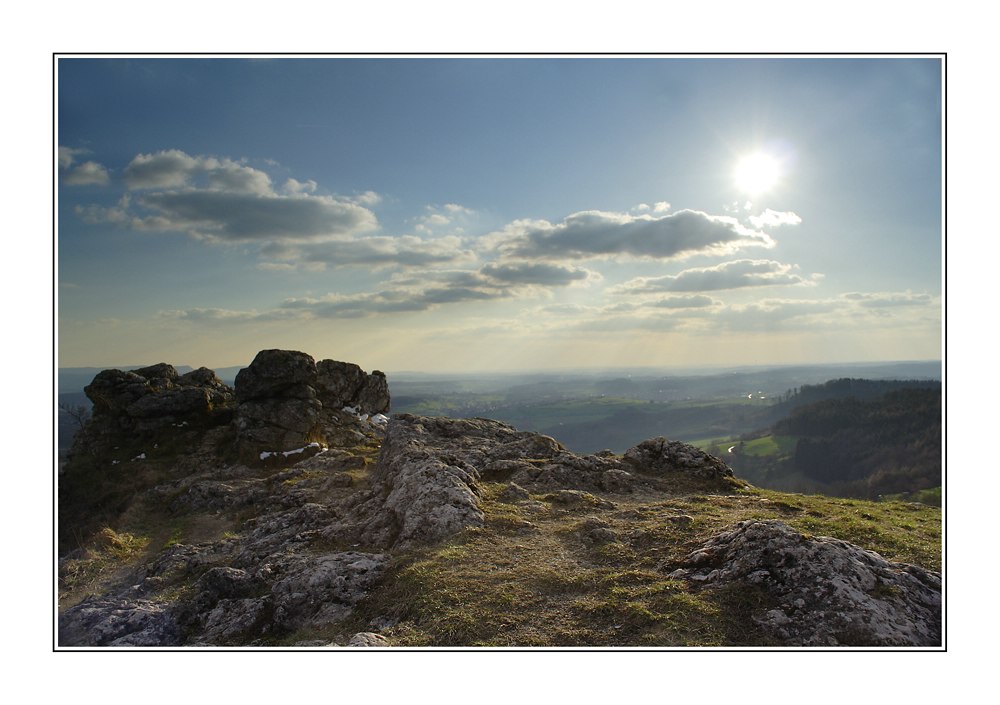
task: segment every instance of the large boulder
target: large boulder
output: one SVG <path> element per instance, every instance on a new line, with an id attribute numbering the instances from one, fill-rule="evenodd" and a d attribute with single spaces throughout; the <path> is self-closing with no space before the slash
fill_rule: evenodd
<path id="1" fill-rule="evenodd" d="M 740 585 L 765 591 L 768 604 L 752 617 L 774 639 L 785 646 L 939 646 L 941 642 L 941 575 L 910 565 L 889 562 L 878 554 L 832 537 L 806 537 L 781 521 L 742 521 L 731 529 L 716 535 L 687 557 L 683 567 L 670 574 L 673 579 L 685 579 L 709 589 Z"/>
<path id="2" fill-rule="evenodd" d="M 671 441 L 661 436 L 643 442 L 625 452 L 624 457 L 627 464 L 637 471 L 653 475 L 663 476 L 678 473 L 705 479 L 719 479 L 730 478 L 734 476 L 732 469 L 721 460 L 693 446 L 677 441 Z"/>
<path id="3" fill-rule="evenodd" d="M 271 349 L 260 351 L 248 367 L 241 370 L 235 378 L 236 395 L 240 403 L 257 399 L 316 398 L 315 388 L 317 377 L 317 367 L 313 357 L 301 352 L 284 350 Z"/>
<path id="4" fill-rule="evenodd" d="M 389 410 L 390 401 L 385 375 L 377 371 L 369 375 L 356 364 L 327 360 L 317 362 L 308 354 L 296 351 L 270 349 L 259 352 L 249 366 L 239 372 L 235 380 L 236 396 L 239 402 L 235 422 L 240 455 L 247 462 L 297 450 L 312 444 L 341 444 L 363 440 L 365 436 L 345 431 L 345 423 Z"/>

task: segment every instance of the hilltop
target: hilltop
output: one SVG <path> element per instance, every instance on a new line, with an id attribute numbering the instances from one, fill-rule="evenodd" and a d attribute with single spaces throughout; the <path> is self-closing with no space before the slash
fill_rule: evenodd
<path id="1" fill-rule="evenodd" d="M 718 458 L 687 444 L 657 436 L 619 453 L 574 454 L 554 438 L 485 418 L 460 419 L 389 413 L 390 398 L 385 376 L 350 363 L 320 360 L 296 351 L 264 350 L 228 386 L 206 367 L 182 374 L 168 365 L 98 372 L 86 389 L 94 415 L 78 435 L 59 479 L 59 646 L 262 646 L 306 648 L 332 646 L 900 646 L 941 647 L 940 510 L 925 505 L 786 494 L 752 487 Z"/>

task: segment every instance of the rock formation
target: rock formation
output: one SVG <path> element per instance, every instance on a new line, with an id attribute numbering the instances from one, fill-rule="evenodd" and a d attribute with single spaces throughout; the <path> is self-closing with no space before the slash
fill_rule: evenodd
<path id="1" fill-rule="evenodd" d="M 575 455 L 552 438 L 487 419 L 452 419 L 401 414 L 382 422 L 390 400 L 385 376 L 348 363 L 321 360 L 296 351 L 264 350 L 237 376 L 234 391 L 205 368 L 180 376 L 165 363 L 132 372 L 105 370 L 86 389 L 96 408 L 62 483 L 83 495 L 97 477 L 126 478 L 133 496 L 121 513 L 145 507 L 170 525 L 203 526 L 204 537 L 181 542 L 162 536 L 151 551 L 95 594 L 66 608 L 59 617 L 59 646 L 138 646 L 265 645 L 281 639 L 302 647 L 336 646 L 330 639 L 292 639 L 301 632 L 326 633 L 349 620 L 362 600 L 391 580 L 397 562 L 440 543 L 489 526 L 490 501 L 505 503 L 512 512 L 502 520 L 518 540 L 531 541 L 539 532 L 537 516 L 584 516 L 558 535 L 590 552 L 642 544 L 644 532 L 631 530 L 628 517 L 662 516 L 670 531 L 687 531 L 697 521 L 661 501 L 679 492 L 737 494 L 747 488 L 722 461 L 686 444 L 661 438 L 646 440 L 622 454 Z M 680 582 L 695 591 L 731 588 L 762 591 L 767 605 L 752 617 L 774 643 L 791 646 L 879 645 L 933 645 L 941 642 L 941 577 L 918 567 L 891 563 L 871 552 L 832 538 L 807 538 L 779 521 L 747 521 L 705 539 L 682 561 L 663 565 L 658 580 Z M 398 617 L 382 614 L 337 637 L 351 648 L 390 645 L 379 632 Z M 135 454 L 142 442 L 147 463 L 160 463 L 149 486 L 140 485 L 118 456 Z M 60 573 L 68 577 L 84 559 L 79 552 L 62 556 Z M 72 523 L 88 506 L 80 503 L 60 521 Z M 97 500 L 107 507 L 109 495 L 96 493 Z M 616 508 L 625 501 L 634 502 L 626 512 Z"/>
<path id="2" fill-rule="evenodd" d="M 311 356 L 297 351 L 265 350 L 259 353 L 248 367 L 240 371 L 235 380 L 236 397 L 238 404 L 235 421 L 240 454 L 245 461 L 260 457 L 262 453 L 285 453 L 311 445 L 344 445 L 361 438 L 344 429 L 345 416 L 369 417 L 388 411 L 390 400 L 385 375 L 378 370 L 369 375 L 355 364 L 326 360 L 316 363 Z"/>
<path id="3" fill-rule="evenodd" d="M 449 537 L 470 526 L 482 526 L 484 519 L 479 500 L 482 481 L 508 481 L 522 492 L 568 491 L 631 492 L 647 475 L 659 476 L 674 473 L 715 481 L 732 477 L 732 471 L 721 461 L 689 445 L 654 439 L 626 452 L 623 458 L 612 454 L 577 456 L 548 436 L 518 430 L 501 422 L 484 419 L 458 419 L 398 414 L 390 424 L 372 480 L 372 490 L 353 498 L 347 521 L 330 528 L 327 535 L 387 548 L 399 548 Z"/>
<path id="4" fill-rule="evenodd" d="M 230 421 L 234 397 L 233 390 L 221 382 L 212 370 L 203 367 L 180 376 L 172 365 L 161 363 L 149 367 L 125 372 L 115 369 L 101 371 L 84 390 L 93 405 L 93 423 L 105 432 L 126 433 L 156 430 L 170 425 L 190 424 L 195 425 L 217 425 Z"/>
<path id="5" fill-rule="evenodd" d="M 912 565 L 890 563 L 875 553 L 830 537 L 807 538 L 780 521 L 746 521 L 716 536 L 688 556 L 685 567 L 670 574 L 711 588 L 736 584 L 762 588 L 775 605 L 754 618 L 783 646 L 927 646 L 941 642 L 941 576 Z"/>

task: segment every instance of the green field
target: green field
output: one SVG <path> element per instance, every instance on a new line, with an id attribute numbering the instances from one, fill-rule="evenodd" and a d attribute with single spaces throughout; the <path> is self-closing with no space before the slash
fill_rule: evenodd
<path id="1" fill-rule="evenodd" d="M 798 437 L 794 436 L 776 436 L 768 435 L 749 441 L 744 442 L 741 450 L 743 454 L 760 457 L 774 456 L 779 455 L 787 455 L 794 452 Z"/>

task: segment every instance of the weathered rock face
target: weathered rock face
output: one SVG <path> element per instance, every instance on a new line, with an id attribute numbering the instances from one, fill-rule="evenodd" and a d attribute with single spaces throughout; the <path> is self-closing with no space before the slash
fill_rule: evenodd
<path id="1" fill-rule="evenodd" d="M 280 453 L 304 447 L 311 443 L 329 444 L 343 442 L 342 429 L 345 416 L 368 416 L 388 411 L 390 401 L 386 379 L 383 373 L 376 371 L 369 376 L 357 365 L 329 360 L 316 363 L 312 357 L 302 352 L 272 349 L 261 351 L 247 368 L 240 371 L 235 380 L 236 397 L 239 403 L 235 421 L 241 458 L 251 460 L 263 453 Z"/>
<path id="2" fill-rule="evenodd" d="M 180 376 L 170 364 L 160 364 L 132 371 L 112 369 L 100 372 L 84 390 L 93 405 L 94 422 L 107 431 L 146 431 L 183 423 L 205 426 L 218 425 L 230 421 L 235 396 L 232 389 L 221 382 L 211 369 L 202 368 Z"/>
<path id="3" fill-rule="evenodd" d="M 693 446 L 676 441 L 670 441 L 662 437 L 658 437 L 644 441 L 626 452 L 623 457 L 630 466 L 648 474 L 663 475 L 674 473 L 684 473 L 692 476 L 709 479 L 719 479 L 733 476 L 732 470 L 721 460 Z"/>
<path id="4" fill-rule="evenodd" d="M 356 497 L 347 518 L 330 529 L 329 536 L 381 547 L 401 547 L 440 540 L 471 526 L 483 526 L 483 514 L 479 502 L 482 481 L 508 481 L 526 497 L 528 492 L 587 492 L 628 493 L 645 481 L 638 473 L 661 475 L 669 462 L 671 471 L 689 472 L 698 477 L 732 476 L 726 465 L 686 444 L 664 442 L 667 449 L 655 448 L 630 451 L 636 459 L 605 454 L 577 457 L 549 436 L 519 431 L 501 422 L 484 419 L 457 419 L 396 414 L 390 423 L 372 479 L 373 489 Z"/>
<path id="5" fill-rule="evenodd" d="M 363 544 L 387 547 L 402 547 L 416 543 L 435 541 L 457 533 L 466 527 L 483 525 L 484 515 L 479 505 L 479 474 L 475 464 L 484 462 L 488 453 L 498 442 L 515 440 L 520 434 L 504 424 L 479 419 L 459 420 L 398 415 L 389 424 L 376 469 L 372 476 L 373 489 L 356 497 L 347 521 L 336 524 L 327 533 L 334 537 L 349 537 Z"/>
<path id="6" fill-rule="evenodd" d="M 172 614 L 161 604 L 152 601 L 110 597 L 86 600 L 59 617 L 59 641 L 60 645 L 83 646 L 175 646 L 181 644 L 181 631 Z"/>
<path id="7" fill-rule="evenodd" d="M 912 565 L 890 563 L 875 553 L 838 539 L 826 537 L 807 538 L 780 521 L 746 521 L 715 537 L 687 557 L 686 567 L 673 572 L 670 577 L 686 579 L 710 587 L 744 583 L 764 590 L 777 606 L 755 616 L 755 620 L 780 643 L 789 646 L 937 646 L 941 644 L 941 576 Z"/>

